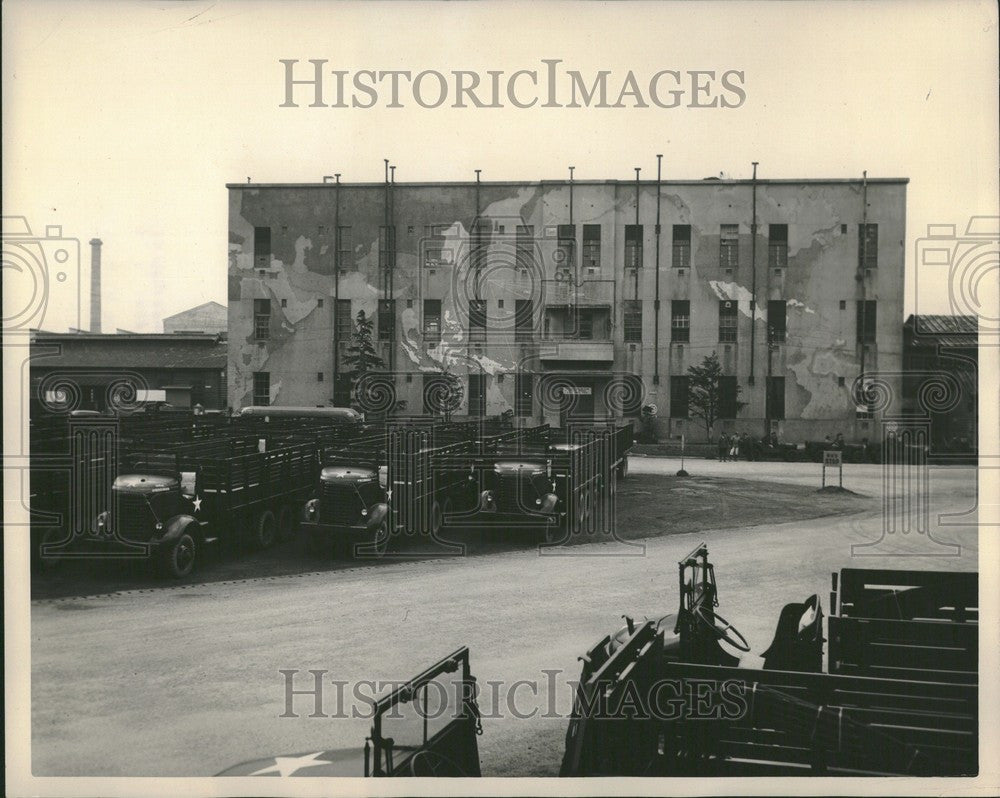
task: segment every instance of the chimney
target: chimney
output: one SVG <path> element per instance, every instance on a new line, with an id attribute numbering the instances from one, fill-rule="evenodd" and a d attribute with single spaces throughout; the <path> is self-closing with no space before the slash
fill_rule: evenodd
<path id="1" fill-rule="evenodd" d="M 101 250 L 102 242 L 99 238 L 90 239 L 91 251 L 91 286 L 90 309 L 91 316 L 90 325 L 90 333 L 101 333 Z"/>

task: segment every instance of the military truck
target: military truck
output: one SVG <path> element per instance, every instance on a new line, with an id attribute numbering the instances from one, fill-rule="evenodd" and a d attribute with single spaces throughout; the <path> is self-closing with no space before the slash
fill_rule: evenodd
<path id="1" fill-rule="evenodd" d="M 302 528 L 315 551 L 359 558 L 385 556 L 395 538 L 425 536 L 438 540 L 446 520 L 475 499 L 475 484 L 469 475 L 473 458 L 495 446 L 495 440 L 518 433 L 493 433 L 493 426 L 477 421 L 457 423 L 424 418 L 372 427 L 321 448 L 321 463 L 315 490 L 303 509 Z"/>
<path id="2" fill-rule="evenodd" d="M 583 666 L 567 731 L 560 775 L 567 777 L 647 776 L 966 776 L 978 772 L 978 576 L 973 573 L 846 568 L 834 574 L 828 650 L 824 669 L 824 616 L 818 594 L 783 606 L 770 644 L 754 662 L 746 638 L 717 612 L 719 592 L 704 543 L 678 562 L 679 611 L 641 622 L 628 617 L 620 630 L 603 637 L 581 657 Z M 370 736 L 353 748 L 258 759 L 228 768 L 221 776 L 267 775 L 385 777 L 482 775 L 477 739 L 483 728 L 469 650 L 463 646 L 412 679 L 395 687 L 374 703 Z"/>
<path id="3" fill-rule="evenodd" d="M 82 534 L 68 534 L 42 554 L 57 557 L 71 551 L 77 556 L 110 557 L 142 557 L 168 577 L 183 578 L 191 573 L 203 547 L 215 544 L 231 546 L 247 540 L 264 549 L 294 532 L 299 509 L 309 493 L 316 462 L 315 444 L 277 435 L 272 437 L 223 436 L 148 451 L 137 447 L 126 453 L 111 487 L 109 504 L 99 511 Z"/>
<path id="4" fill-rule="evenodd" d="M 549 544 L 563 544 L 582 534 L 608 533 L 612 532 L 616 481 L 627 476 L 628 454 L 633 442 L 633 429 L 630 423 L 612 423 L 590 424 L 562 430 L 549 429 L 507 442 L 499 450 L 490 467 L 483 470 L 485 484 L 481 491 L 481 507 L 484 523 L 503 529 L 537 530 L 541 540 Z"/>

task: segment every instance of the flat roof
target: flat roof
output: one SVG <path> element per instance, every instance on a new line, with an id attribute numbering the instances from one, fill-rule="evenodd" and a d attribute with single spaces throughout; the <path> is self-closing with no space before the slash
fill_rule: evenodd
<path id="1" fill-rule="evenodd" d="M 728 179 L 709 177 L 702 179 L 666 179 L 659 181 L 660 186 L 751 185 L 755 182 L 759 185 L 832 184 L 863 184 L 863 178 L 817 178 L 783 179 Z M 559 185 L 570 185 L 568 178 L 536 181 L 451 181 L 428 181 L 406 182 L 399 181 L 389 184 L 396 188 L 451 187 L 474 188 L 478 185 L 482 187 L 513 187 Z M 226 189 L 291 189 L 348 187 L 353 188 L 385 188 L 386 182 L 342 182 L 338 184 L 330 182 L 254 183 L 226 183 Z M 574 178 L 573 184 L 579 186 L 610 185 L 620 185 L 635 186 L 636 180 L 620 179 L 590 180 Z M 908 184 L 909 177 L 888 177 L 876 178 L 868 177 L 867 184 Z M 643 179 L 637 182 L 642 186 L 657 186 L 657 180 Z"/>

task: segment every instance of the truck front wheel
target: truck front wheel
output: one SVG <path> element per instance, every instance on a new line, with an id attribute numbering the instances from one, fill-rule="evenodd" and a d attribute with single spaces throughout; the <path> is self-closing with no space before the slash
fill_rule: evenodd
<path id="1" fill-rule="evenodd" d="M 196 548 L 194 540 L 188 533 L 183 533 L 174 541 L 168 545 L 161 562 L 162 572 L 168 577 L 178 579 L 186 577 L 191 574 L 194 567 L 196 556 Z"/>
<path id="2" fill-rule="evenodd" d="M 254 541 L 259 548 L 263 549 L 267 549 L 274 545 L 277 533 L 277 524 L 274 513 L 270 510 L 263 510 L 258 517 L 254 532 Z"/>

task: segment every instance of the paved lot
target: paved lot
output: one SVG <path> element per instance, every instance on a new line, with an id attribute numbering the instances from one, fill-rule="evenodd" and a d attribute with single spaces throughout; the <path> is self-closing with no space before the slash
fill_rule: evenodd
<path id="1" fill-rule="evenodd" d="M 781 605 L 817 592 L 827 600 L 830 572 L 844 566 L 976 568 L 975 469 L 934 469 L 930 482 L 931 531 L 939 541 L 960 544 L 957 557 L 923 534 L 882 538 L 883 514 L 876 508 L 837 517 L 681 534 L 645 540 L 642 556 L 628 556 L 617 546 L 581 546 L 545 558 L 528 549 L 493 551 L 479 556 L 391 564 L 378 567 L 158 589 L 112 596 L 34 602 L 32 608 L 32 695 L 33 771 L 38 775 L 209 775 L 239 761 L 265 755 L 361 745 L 368 728 L 363 719 L 310 718 L 311 700 L 295 704 L 302 718 L 279 718 L 285 709 L 283 669 L 321 669 L 338 681 L 405 679 L 461 644 L 470 646 L 474 671 L 482 681 L 538 680 L 538 697 L 526 686 L 516 692 L 518 711 L 533 718 L 495 717 L 490 694 L 484 695 L 485 731 L 479 742 L 486 775 L 555 775 L 567 722 L 559 717 L 541 717 L 552 702 L 560 715 L 568 711 L 571 692 L 567 682 L 578 677 L 578 655 L 621 622 L 623 612 L 642 618 L 676 610 L 676 560 L 706 539 L 719 580 L 720 610 L 759 651 L 768 645 Z M 810 479 L 803 464 L 729 464 L 700 461 L 687 463 L 688 471 L 794 483 Z M 882 482 L 878 466 L 859 466 L 844 485 L 878 497 Z M 674 461 L 635 458 L 632 470 L 671 474 L 679 467 Z M 340 703 L 331 687 L 323 708 L 332 713 Z M 553 696 L 544 671 L 557 669 Z M 852 553 L 852 544 L 876 544 Z"/>

